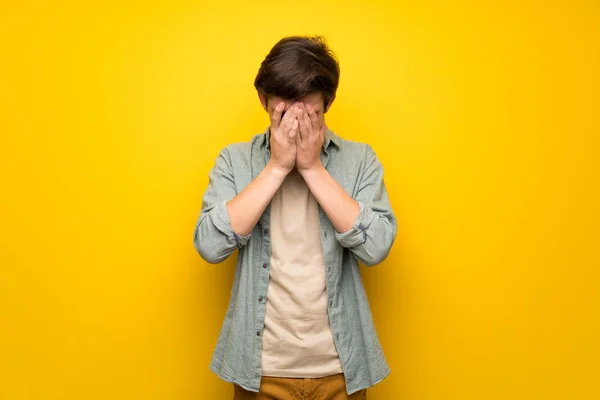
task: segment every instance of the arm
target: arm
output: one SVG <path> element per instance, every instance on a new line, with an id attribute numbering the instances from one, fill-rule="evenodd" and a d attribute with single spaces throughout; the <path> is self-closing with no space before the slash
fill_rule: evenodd
<path id="1" fill-rule="evenodd" d="M 335 228 L 337 232 L 345 232 L 352 228 L 359 213 L 359 204 L 345 192 L 343 188 L 338 184 L 320 162 L 313 169 L 303 170 L 301 173 L 307 185 L 316 199 L 323 209 Z"/>
<path id="2" fill-rule="evenodd" d="M 233 230 L 240 235 L 249 235 L 259 219 L 288 174 L 295 165 L 296 154 L 295 137 L 297 133 L 298 123 L 295 118 L 298 107 L 292 107 L 290 112 L 281 119 L 281 115 L 286 103 L 281 103 L 275 108 L 272 118 L 272 125 L 274 133 L 271 138 L 271 146 L 273 155 L 266 167 L 240 194 L 227 203 L 227 208 Z"/>
<path id="3" fill-rule="evenodd" d="M 302 104 L 298 113 L 299 125 L 299 134 L 297 138 L 297 156 L 296 165 L 312 193 L 338 232 L 344 232 L 352 228 L 354 222 L 359 212 L 359 204 L 347 194 L 341 186 L 337 183 L 320 162 L 320 152 L 323 144 L 326 127 L 323 120 L 319 119 L 313 107 L 309 104 Z"/>
<path id="4" fill-rule="evenodd" d="M 278 169 L 271 160 L 265 168 L 242 192 L 227 203 L 227 210 L 230 218 L 233 231 L 240 235 L 249 235 L 277 191 L 285 179 L 287 172 Z"/>
<path id="5" fill-rule="evenodd" d="M 201 213 L 196 224 L 194 239 L 195 248 L 205 261 L 214 264 L 224 261 L 235 249 L 243 247 L 251 237 L 251 233 L 258 220 L 283 181 L 286 174 L 276 167 L 270 162 L 260 174 L 240 193 L 236 194 L 232 168 L 227 149 L 224 149 L 219 155 L 209 176 L 209 185 L 204 195 Z"/>
<path id="6" fill-rule="evenodd" d="M 198 219 L 194 233 L 194 246 L 205 261 L 215 264 L 223 261 L 237 248 L 241 248 L 247 243 L 256 224 L 283 181 L 295 163 L 295 136 L 297 132 L 297 123 L 294 112 L 287 113 L 280 122 L 282 107 L 278 107 L 274 113 L 272 126 L 275 134 L 271 135 L 271 145 L 273 152 L 271 159 L 263 171 L 243 190 L 237 194 L 234 178 L 233 169 L 228 150 L 224 149 L 219 155 L 209 176 L 209 185 L 204 195 L 201 213 Z"/>
<path id="7" fill-rule="evenodd" d="M 214 264 L 224 261 L 236 248 L 244 246 L 251 235 L 237 235 L 233 230 L 226 203 L 237 195 L 232 167 L 227 147 L 219 154 L 209 175 L 209 183 L 203 197 L 201 213 L 197 221 L 194 233 L 194 245 L 197 251 L 205 261 Z"/>
<path id="8" fill-rule="evenodd" d="M 383 168 L 371 147 L 366 145 L 363 163 L 364 167 L 359 179 L 354 197 L 350 197 L 321 164 L 320 159 L 320 152 L 326 129 L 324 121 L 320 120 L 309 104 L 299 114 L 300 126 L 297 141 L 297 167 L 314 196 L 336 229 L 336 238 L 342 246 L 349 249 L 357 259 L 367 266 L 378 264 L 386 258 L 389 253 L 397 231 L 397 224 L 390 205 L 383 179 Z"/>
<path id="9" fill-rule="evenodd" d="M 366 147 L 365 166 L 359 180 L 354 198 L 350 197 L 325 169 L 320 163 L 313 169 L 303 171 L 303 177 L 315 197 L 336 229 L 336 238 L 342 246 L 349 249 L 357 259 L 367 266 L 376 265 L 386 258 L 394 241 L 397 229 L 397 223 L 390 204 L 383 179 L 383 167 L 370 146 Z"/>

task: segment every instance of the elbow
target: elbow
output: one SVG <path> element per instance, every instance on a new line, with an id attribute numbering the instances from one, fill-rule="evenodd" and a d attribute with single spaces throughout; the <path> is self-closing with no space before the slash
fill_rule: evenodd
<path id="1" fill-rule="evenodd" d="M 203 260 L 210 264 L 217 264 L 222 261 L 214 251 L 208 246 L 203 245 L 201 241 L 195 241 L 195 246 L 196 250 Z"/>
<path id="2" fill-rule="evenodd" d="M 385 260 L 389 254 L 390 249 L 379 249 L 378 251 L 371 253 L 373 254 L 368 254 L 368 256 L 361 259 L 361 262 L 366 266 L 370 267 L 375 266 L 379 264 Z"/>
<path id="3" fill-rule="evenodd" d="M 227 258 L 229 254 L 224 254 L 218 251 L 218 246 L 217 246 L 209 240 L 206 240 L 199 235 L 197 230 L 194 236 L 194 246 L 196 250 L 203 260 L 210 264 L 218 264 L 222 262 Z"/>
<path id="4" fill-rule="evenodd" d="M 221 257 L 216 254 L 216 253 L 204 248 L 202 248 L 197 250 L 203 260 L 210 264 L 218 264 L 225 260 L 228 257 Z"/>
<path id="5" fill-rule="evenodd" d="M 377 265 L 384 261 L 388 257 L 392 247 L 394 240 L 394 235 L 390 233 L 381 241 L 380 245 L 370 246 L 364 249 L 367 250 L 364 255 L 361 261 L 364 265 L 369 267 Z M 372 245 L 375 243 L 371 243 Z"/>

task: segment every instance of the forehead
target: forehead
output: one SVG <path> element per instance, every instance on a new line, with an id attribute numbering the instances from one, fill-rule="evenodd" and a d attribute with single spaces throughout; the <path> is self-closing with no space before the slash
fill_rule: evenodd
<path id="1" fill-rule="evenodd" d="M 297 99 L 286 99 L 276 96 L 271 96 L 269 99 L 269 107 L 274 108 L 279 102 L 283 101 L 288 106 L 292 104 L 297 101 L 307 104 L 311 105 L 314 109 L 320 110 L 323 106 L 323 102 L 324 100 L 322 94 L 318 92 L 314 93 L 310 93 L 305 96 L 301 97 Z"/>

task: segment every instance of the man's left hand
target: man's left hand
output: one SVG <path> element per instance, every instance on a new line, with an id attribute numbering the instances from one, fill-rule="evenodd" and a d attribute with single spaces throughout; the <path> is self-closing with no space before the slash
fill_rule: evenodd
<path id="1" fill-rule="evenodd" d="M 301 104 L 301 108 L 298 111 L 297 117 L 299 124 L 299 131 L 296 137 L 297 142 L 296 146 L 297 150 L 296 168 L 301 172 L 312 169 L 321 165 L 320 158 L 320 154 L 323 143 L 326 130 L 326 126 L 323 120 L 321 124 L 313 108 L 307 104 Z"/>

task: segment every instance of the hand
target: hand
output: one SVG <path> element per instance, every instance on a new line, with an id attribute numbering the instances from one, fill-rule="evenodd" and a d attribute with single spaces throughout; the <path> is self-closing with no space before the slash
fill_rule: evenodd
<path id="1" fill-rule="evenodd" d="M 276 107 L 273 113 L 270 133 L 271 161 L 276 168 L 287 174 L 294 168 L 296 161 L 296 153 L 297 149 L 296 138 L 298 134 L 298 126 L 299 124 L 297 119 L 298 107 L 297 103 L 290 107 L 281 119 L 281 114 L 285 107 L 285 102 L 280 102 Z"/>
<path id="2" fill-rule="evenodd" d="M 300 102 L 300 108 L 297 113 L 297 119 L 299 123 L 299 134 L 296 139 L 297 156 L 296 157 L 296 166 L 299 171 L 304 171 L 309 170 L 320 165 L 320 157 L 321 149 L 323 145 L 326 127 L 324 122 L 320 122 L 313 108 L 309 104 L 304 105 Z"/>

